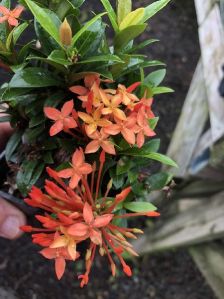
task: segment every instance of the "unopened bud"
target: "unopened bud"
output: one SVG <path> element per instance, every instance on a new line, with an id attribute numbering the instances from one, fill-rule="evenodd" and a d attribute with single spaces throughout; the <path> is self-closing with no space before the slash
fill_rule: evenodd
<path id="1" fill-rule="evenodd" d="M 130 232 L 125 232 L 125 236 L 128 238 L 137 239 L 137 237 L 133 234 Z"/>
<path id="2" fill-rule="evenodd" d="M 139 234 L 143 234 L 144 233 L 141 229 L 135 228 L 133 230 L 134 233 Z"/>
<path id="3" fill-rule="evenodd" d="M 100 246 L 99 252 L 101 256 L 104 256 L 105 254 L 105 249 L 101 247 Z"/>
<path id="4" fill-rule="evenodd" d="M 88 249 L 86 252 L 86 257 L 85 258 L 87 262 L 91 257 L 91 253 L 92 254 L 91 250 Z"/>
<path id="5" fill-rule="evenodd" d="M 116 274 L 116 266 L 113 262 L 111 265 L 111 270 L 113 278 Z"/>
<path id="6" fill-rule="evenodd" d="M 113 179 L 111 179 L 108 183 L 107 188 L 109 191 L 112 187 L 113 183 Z"/>
<path id="7" fill-rule="evenodd" d="M 70 26 L 69 23 L 68 24 L 66 17 L 64 21 L 61 25 L 59 30 L 60 38 L 61 43 L 66 46 L 70 46 L 72 41 L 72 31 Z"/>

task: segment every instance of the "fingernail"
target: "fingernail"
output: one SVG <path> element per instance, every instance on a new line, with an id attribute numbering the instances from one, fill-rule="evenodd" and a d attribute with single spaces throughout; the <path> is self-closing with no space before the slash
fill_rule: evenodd
<path id="1" fill-rule="evenodd" d="M 16 237 L 17 237 L 20 231 L 19 226 L 20 228 L 20 222 L 18 218 L 19 217 L 13 216 L 8 216 L 2 224 L 0 228 L 0 235 L 6 238 L 12 239 Z"/>

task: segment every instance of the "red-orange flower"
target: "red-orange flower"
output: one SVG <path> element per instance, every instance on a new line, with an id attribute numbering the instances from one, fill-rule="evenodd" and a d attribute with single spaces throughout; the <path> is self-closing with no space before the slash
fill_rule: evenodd
<path id="1" fill-rule="evenodd" d="M 114 155 L 116 154 L 115 150 L 114 145 L 108 138 L 109 138 L 109 135 L 104 132 L 102 128 L 99 133 L 99 131 L 94 132 L 92 135 L 89 135 L 90 138 L 93 139 L 86 147 L 85 152 L 86 153 L 88 154 L 97 152 L 101 147 L 105 152 L 109 154 Z"/>
<path id="2" fill-rule="evenodd" d="M 73 155 L 72 160 L 72 167 L 70 168 L 65 169 L 58 172 L 58 176 L 62 178 L 71 178 L 69 184 L 70 188 L 74 189 L 78 184 L 82 176 L 88 174 L 92 172 L 92 167 L 90 164 L 86 163 L 85 164 L 85 159 L 84 154 L 82 149 L 77 149 Z"/>
<path id="3" fill-rule="evenodd" d="M 72 224 L 67 231 L 69 235 L 76 237 L 83 237 L 83 239 L 85 239 L 90 238 L 93 243 L 97 245 L 102 245 L 102 234 L 99 228 L 106 227 L 111 221 L 114 215 L 112 214 L 105 214 L 98 216 L 94 217 L 93 210 L 91 206 L 86 202 L 83 209 L 83 216 L 85 223 L 81 222 L 81 223 Z"/>
<path id="4" fill-rule="evenodd" d="M 78 116 L 84 121 L 87 135 L 91 135 L 92 134 L 97 130 L 98 126 L 101 127 L 105 127 L 111 124 L 111 122 L 105 118 L 102 118 L 102 106 L 100 106 L 94 111 L 93 111 L 92 115 L 82 112 L 78 112 Z"/>
<path id="5" fill-rule="evenodd" d="M 0 13 L 3 15 L 0 18 L 0 23 L 7 21 L 9 25 L 14 26 L 18 26 L 19 23 L 17 19 L 19 18 L 24 9 L 24 7 L 22 6 L 18 6 L 12 10 L 10 10 L 7 8 L 3 6 L 0 6 Z"/>
<path id="6" fill-rule="evenodd" d="M 77 124 L 73 117 L 70 116 L 72 112 L 74 105 L 73 100 L 72 100 L 65 103 L 60 112 L 58 109 L 50 107 L 45 107 L 44 110 L 45 115 L 50 119 L 55 121 L 54 125 L 51 126 L 50 131 L 50 136 L 53 136 L 64 130 L 64 131 L 68 131 L 69 129 L 76 128 L 77 126 Z"/>
<path id="7" fill-rule="evenodd" d="M 134 114 L 127 117 L 127 120 L 123 121 L 121 121 L 115 118 L 116 123 L 114 124 L 112 124 L 104 128 L 104 132 L 107 134 L 112 135 L 116 135 L 120 133 L 121 133 L 124 138 L 130 145 L 134 145 L 135 143 L 135 134 L 134 129 L 136 125 L 136 117 Z"/>
<path id="8" fill-rule="evenodd" d="M 123 85 L 119 84 L 118 86 L 116 99 L 117 98 L 121 100 L 121 102 L 125 105 L 129 105 L 131 101 L 132 102 L 138 101 L 138 97 L 132 93 L 141 83 L 142 82 L 136 82 L 127 88 Z"/>

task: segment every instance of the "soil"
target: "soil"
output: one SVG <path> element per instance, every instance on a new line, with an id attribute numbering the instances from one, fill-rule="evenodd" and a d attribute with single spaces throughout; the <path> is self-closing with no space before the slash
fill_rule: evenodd
<path id="1" fill-rule="evenodd" d="M 80 289 L 74 273 L 80 272 L 82 267 L 80 263 L 76 263 L 76 268 L 70 263 L 63 279 L 59 282 L 55 279 L 53 263 L 44 259 L 37 253 L 39 248 L 32 244 L 29 236 L 24 236 L 19 240 L 12 242 L 0 239 L 0 287 L 13 290 L 19 299 L 76 299 L 92 298 L 101 299 L 135 299 L 140 296 L 144 299 L 148 298 L 163 299 L 214 299 L 215 297 L 191 259 L 186 250 L 180 250 L 143 257 L 133 261 L 134 273 L 133 278 L 125 278 L 122 273 L 115 281 L 109 274 L 107 264 L 103 259 L 97 259 L 91 276 L 90 284 L 84 290 Z M 159 38 L 161 42 L 150 47 L 149 52 L 152 57 L 166 62 L 168 70 L 165 85 L 176 89 L 174 94 L 160 96 L 155 99 L 154 110 L 161 119 L 156 133 L 162 140 L 162 151 L 165 152 L 167 148 L 178 118 L 193 74 L 200 54 L 197 32 L 197 25 L 193 0 L 175 0 L 165 10 L 150 21 L 150 29 L 143 38 Z M 88 11 L 99 6 L 99 0 L 92 0 L 88 7 Z M 136 8 L 152 1 L 135 1 Z"/>

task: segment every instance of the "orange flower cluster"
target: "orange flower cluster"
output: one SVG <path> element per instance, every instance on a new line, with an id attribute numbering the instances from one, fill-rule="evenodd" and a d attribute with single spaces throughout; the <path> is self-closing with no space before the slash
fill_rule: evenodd
<path id="1" fill-rule="evenodd" d="M 84 135 L 84 138 L 90 139 L 85 149 L 85 153 L 89 154 L 97 152 L 101 147 L 107 154 L 116 155 L 115 147 L 111 136 L 121 134 L 126 141 L 132 146 L 136 144 L 140 149 L 145 141 L 145 137 L 151 137 L 156 134 L 150 127 L 148 120 L 155 117 L 151 109 L 152 103 L 152 99 L 143 98 L 139 99 L 133 92 L 140 84 L 140 82 L 135 83 L 127 88 L 123 85 L 119 85 L 117 89 L 104 89 L 100 86 L 102 81 L 98 75 L 88 75 L 84 79 L 85 86 L 74 86 L 70 88 L 70 91 L 76 94 L 78 99 L 82 101 L 82 107 L 85 111 L 75 111 L 73 99 L 64 104 L 61 111 L 47 106 L 44 110 L 47 117 L 55 122 L 50 130 L 51 137 L 62 131 L 72 135 L 77 138 L 78 136 L 73 133 L 70 129 L 74 129 L 80 134 Z"/>
<path id="2" fill-rule="evenodd" d="M 115 254 L 120 262 L 126 275 L 131 276 L 132 272 L 130 268 L 123 259 L 122 255 L 125 251 L 137 257 L 137 254 L 127 240 L 127 238 L 136 238 L 135 234 L 142 233 L 140 229 L 119 227 L 113 221 L 117 219 L 140 216 L 144 216 L 155 217 L 160 215 L 156 212 L 134 213 L 116 215 L 116 207 L 126 199 L 132 188 L 128 187 L 111 199 L 109 195 L 112 185 L 111 180 L 108 184 L 104 195 L 99 193 L 103 167 L 105 162 L 105 152 L 101 151 L 99 171 L 95 180 L 96 167 L 85 162 L 84 154 L 82 149 L 77 149 L 74 154 L 71 168 L 57 172 L 49 168 L 47 170 L 48 174 L 55 182 L 48 180 L 45 183 L 45 193 L 34 186 L 29 194 L 30 198 L 25 199 L 26 203 L 33 207 L 38 207 L 47 212 L 43 215 L 36 215 L 37 220 L 42 224 L 43 228 L 36 228 L 29 226 L 25 226 L 20 229 L 26 232 L 32 232 L 33 242 L 44 247 L 40 252 L 46 259 L 55 259 L 55 269 L 58 279 L 61 279 L 64 273 L 66 265 L 66 261 L 74 261 L 80 257 L 77 245 L 84 241 L 89 245 L 85 255 L 86 269 L 85 274 L 78 276 L 81 280 L 81 287 L 87 284 L 97 248 L 101 256 L 107 256 L 111 269 L 112 275 L 115 276 L 116 272 L 116 267 L 112 253 Z M 68 186 L 61 178 L 71 178 Z M 67 118 L 67 112 L 61 115 Z"/>

